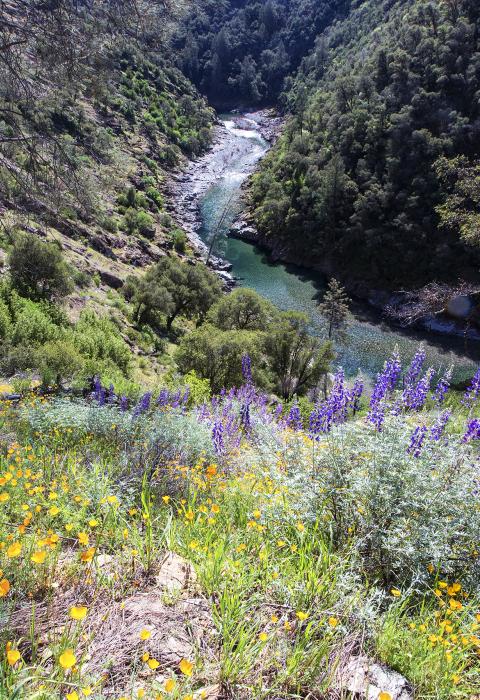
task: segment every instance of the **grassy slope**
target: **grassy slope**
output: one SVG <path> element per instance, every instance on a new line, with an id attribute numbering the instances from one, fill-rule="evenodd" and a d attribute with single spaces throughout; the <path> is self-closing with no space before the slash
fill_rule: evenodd
<path id="1" fill-rule="evenodd" d="M 458 587 L 446 589 L 455 580 L 442 572 L 442 563 L 408 586 L 382 588 L 364 576 L 354 553 L 361 540 L 362 509 L 367 507 L 379 523 L 385 520 L 376 503 L 364 503 L 365 488 L 354 500 L 348 541 L 340 548 L 332 537 L 335 516 L 328 499 L 339 487 L 311 460 L 315 453 L 334 475 L 341 450 L 353 449 L 347 460 L 374 476 L 375 461 L 363 444 L 365 429 L 362 419 L 315 446 L 303 432 L 265 428 L 219 459 L 215 456 L 208 425 L 198 424 L 193 415 L 166 409 L 135 420 L 110 408 L 60 403 L 50 405 L 32 400 L 19 410 L 5 405 L 2 411 L 1 494 L 0 518 L 2 579 L 0 608 L 5 622 L 1 641 L 20 653 L 0 662 L 0 697 L 74 700 L 86 690 L 94 699 L 151 697 L 181 699 L 219 696 L 243 699 L 330 697 L 336 682 L 334 678 L 351 654 L 368 653 L 404 673 L 415 686 L 417 698 L 465 698 L 478 691 L 477 600 Z M 198 580 L 184 563 L 191 580 L 164 591 L 157 577 L 166 552 L 174 552 L 193 564 Z M 318 484 L 320 498 L 313 515 L 305 505 L 310 482 Z M 76 621 L 70 616 L 72 607 L 86 606 L 86 617 Z M 75 655 L 75 667 L 64 669 L 66 649 Z M 410 511 L 420 529 L 427 515 Z M 457 409 L 454 431 L 463 424 L 464 414 Z M 171 657 L 172 635 L 178 648 Z M 435 418 L 424 412 L 423 421 Z M 355 440 L 348 449 L 350 432 Z"/>

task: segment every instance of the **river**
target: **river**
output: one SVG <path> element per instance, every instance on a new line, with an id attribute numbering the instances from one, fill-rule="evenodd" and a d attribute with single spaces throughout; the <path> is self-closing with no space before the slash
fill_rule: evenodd
<path id="1" fill-rule="evenodd" d="M 191 232 L 199 237 L 207 247 L 213 246 L 213 252 L 231 263 L 233 276 L 238 279 L 238 284 L 255 290 L 282 310 L 295 310 L 305 312 L 311 320 L 312 333 L 322 335 L 322 322 L 317 310 L 317 300 L 325 286 L 325 281 L 320 275 L 289 265 L 271 263 L 263 252 L 250 243 L 227 236 L 232 224 L 242 210 L 242 184 L 268 150 L 270 145 L 262 136 L 256 122 L 256 115 L 243 115 L 240 122 L 242 128 L 238 128 L 236 121 L 237 115 L 222 115 L 216 143 L 211 152 L 192 164 L 184 179 L 182 205 L 190 201 L 190 209 L 198 207 L 199 217 Z M 354 304 L 352 308 L 353 317 L 348 329 L 346 342 L 337 347 L 336 365 L 342 365 L 348 376 L 354 376 L 360 371 L 368 377 L 375 375 L 381 368 L 386 357 L 398 346 L 403 361 L 407 363 L 418 347 L 419 342 L 423 342 L 427 355 L 427 361 L 438 370 L 454 364 L 454 379 L 462 382 L 473 375 L 480 356 L 480 342 L 470 340 L 466 349 L 464 338 L 418 331 L 407 331 L 386 325 L 379 313 L 364 305 Z"/>

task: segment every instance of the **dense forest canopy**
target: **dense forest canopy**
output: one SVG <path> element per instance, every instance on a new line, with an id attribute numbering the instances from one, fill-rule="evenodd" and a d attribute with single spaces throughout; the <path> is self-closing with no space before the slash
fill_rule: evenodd
<path id="1" fill-rule="evenodd" d="M 178 54 L 178 64 L 186 75 L 191 79 L 216 107 L 267 105 L 275 104 L 284 86 L 285 78 L 295 72 L 304 56 L 313 48 L 317 37 L 335 18 L 344 16 L 351 0 L 226 0 L 200 0 L 181 21 L 172 41 L 173 46 Z"/>
<path id="2" fill-rule="evenodd" d="M 480 6 L 472 0 L 371 0 L 353 4 L 348 18 L 336 23 L 318 39 L 314 51 L 306 57 L 288 93 L 288 102 L 294 112 L 278 145 L 265 160 L 260 173 L 254 177 L 251 195 L 257 224 L 267 245 L 285 247 L 293 257 L 301 259 L 307 250 L 323 266 L 335 268 L 342 276 L 392 288 L 402 285 L 419 285 L 436 278 L 478 278 L 480 239 L 478 223 L 478 161 L 480 145 L 479 95 L 480 79 L 479 26 Z"/>

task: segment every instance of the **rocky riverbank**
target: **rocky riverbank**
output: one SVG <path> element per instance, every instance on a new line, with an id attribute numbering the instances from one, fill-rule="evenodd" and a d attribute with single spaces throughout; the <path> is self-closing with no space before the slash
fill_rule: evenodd
<path id="1" fill-rule="evenodd" d="M 199 234 L 202 224 L 200 205 L 202 198 L 211 187 L 229 172 L 231 165 L 231 154 L 239 151 L 238 138 L 232 130 L 219 120 L 216 126 L 213 144 L 207 153 L 189 163 L 186 168 L 171 177 L 166 187 L 167 200 L 170 204 L 168 210 L 176 224 L 184 230 L 198 257 L 203 259 L 221 278 L 227 287 L 234 287 L 235 280 L 230 273 L 232 267 L 230 263 L 217 256 L 211 254 L 208 246 Z M 257 131 L 267 143 L 273 143 L 278 136 L 281 126 L 281 119 L 272 110 L 262 110 L 257 112 L 234 115 L 232 122 L 236 130 Z M 247 169 L 245 177 L 251 173 Z"/>

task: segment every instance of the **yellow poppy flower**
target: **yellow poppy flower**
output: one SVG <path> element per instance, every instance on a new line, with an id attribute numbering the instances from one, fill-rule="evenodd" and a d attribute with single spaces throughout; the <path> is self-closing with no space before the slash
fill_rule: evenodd
<path id="1" fill-rule="evenodd" d="M 9 558 L 13 558 L 17 557 L 21 554 L 22 548 L 22 544 L 19 542 L 15 542 L 9 546 L 6 553 Z"/>
<path id="2" fill-rule="evenodd" d="M 59 656 L 59 662 L 62 667 L 67 670 L 74 666 L 76 662 L 76 658 L 74 654 L 72 649 L 67 649 Z"/>
<path id="3" fill-rule="evenodd" d="M 4 597 L 9 593 L 10 589 L 10 585 L 9 581 L 5 578 L 3 578 L 0 582 L 0 597 Z"/>
<path id="4" fill-rule="evenodd" d="M 139 636 L 140 636 L 140 639 L 144 641 L 148 640 L 151 636 L 151 632 L 150 631 L 146 629 L 142 629 Z"/>
<path id="5" fill-rule="evenodd" d="M 7 661 L 10 666 L 13 666 L 20 660 L 21 656 L 20 652 L 16 649 L 9 649 L 7 652 Z"/>
<path id="6" fill-rule="evenodd" d="M 193 663 L 186 659 L 182 659 L 179 665 L 180 670 L 183 674 L 187 676 L 191 676 L 193 671 Z"/>
<path id="7" fill-rule="evenodd" d="M 157 669 L 160 664 L 159 663 L 156 659 L 152 658 L 150 658 L 147 663 L 150 669 L 154 670 Z"/>
<path id="8" fill-rule="evenodd" d="M 71 608 L 70 609 L 70 617 L 75 620 L 80 620 L 84 619 L 87 613 L 88 609 L 86 606 L 75 606 Z"/>
<path id="9" fill-rule="evenodd" d="M 176 686 L 176 682 L 175 680 L 170 678 L 165 681 L 164 687 L 166 692 L 170 693 L 174 690 Z"/>
<path id="10" fill-rule="evenodd" d="M 38 564 L 43 564 L 45 560 L 46 556 L 46 552 L 42 551 L 35 551 L 30 558 L 33 563 Z"/>
<path id="11" fill-rule="evenodd" d="M 82 562 L 86 563 L 91 562 L 94 556 L 95 552 L 95 548 L 91 548 L 81 553 L 80 557 Z"/>
<path id="12" fill-rule="evenodd" d="M 78 532 L 78 540 L 81 546 L 88 546 L 89 542 L 89 536 L 88 534 L 84 532 L 80 532 L 79 534 Z"/>

